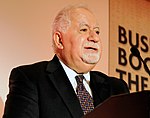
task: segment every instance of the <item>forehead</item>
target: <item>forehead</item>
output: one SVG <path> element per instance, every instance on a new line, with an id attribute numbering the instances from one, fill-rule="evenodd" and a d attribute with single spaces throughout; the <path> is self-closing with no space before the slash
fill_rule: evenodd
<path id="1" fill-rule="evenodd" d="M 71 21 L 74 23 L 76 23 L 80 25 L 89 24 L 87 25 L 97 26 L 98 24 L 98 23 L 93 13 L 86 9 L 82 8 L 80 8 L 73 10 L 71 13 Z"/>

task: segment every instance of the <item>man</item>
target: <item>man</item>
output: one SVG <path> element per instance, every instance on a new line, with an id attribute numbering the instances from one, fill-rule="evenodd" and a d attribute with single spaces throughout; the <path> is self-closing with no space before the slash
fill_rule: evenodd
<path id="1" fill-rule="evenodd" d="M 21 66 L 16 68 L 12 70 L 10 77 L 10 84 L 9 82 L 10 91 L 7 97 L 4 114 L 3 118 L 81 118 L 84 114 L 80 100 L 78 98 L 79 94 L 76 90 L 78 85 L 75 79 L 77 75 L 82 75 L 86 78 L 83 81 L 85 87 L 90 95 L 94 105 L 94 107 L 101 103 L 109 97 L 113 95 L 125 93 L 129 93 L 126 83 L 122 80 L 109 77 L 101 72 L 91 71 L 99 61 L 101 54 L 101 48 L 100 29 L 95 17 L 91 11 L 81 6 L 73 6 L 65 8 L 59 12 L 54 21 L 53 30 L 53 43 L 55 54 L 54 58 L 50 61 L 41 62 L 34 64 L 25 66 Z"/>

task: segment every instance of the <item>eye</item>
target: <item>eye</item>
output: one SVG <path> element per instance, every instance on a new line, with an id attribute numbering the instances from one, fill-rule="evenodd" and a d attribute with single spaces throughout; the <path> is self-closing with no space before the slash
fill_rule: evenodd
<path id="1" fill-rule="evenodd" d="M 84 28 L 79 30 L 82 32 L 87 32 L 89 30 L 86 28 Z"/>
<path id="2" fill-rule="evenodd" d="M 88 33 L 90 30 L 88 26 L 86 25 L 82 25 L 79 30 L 81 34 L 82 33 Z"/>
<path id="3" fill-rule="evenodd" d="M 95 28 L 94 29 L 95 32 L 98 36 L 100 33 L 100 31 L 98 27 L 97 27 Z"/>
<path id="4" fill-rule="evenodd" d="M 96 31 L 96 35 L 97 33 L 99 36 L 100 32 L 101 31 Z"/>

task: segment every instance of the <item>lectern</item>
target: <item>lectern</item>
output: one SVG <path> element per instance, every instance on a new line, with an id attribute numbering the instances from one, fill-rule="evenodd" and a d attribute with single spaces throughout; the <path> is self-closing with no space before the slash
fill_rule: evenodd
<path id="1" fill-rule="evenodd" d="M 101 104 L 97 106 L 94 110 L 83 117 L 84 118 L 150 118 L 150 91 L 144 91 L 140 92 L 137 92 L 128 94 L 116 95 L 118 96 L 113 96 L 109 98 Z"/>

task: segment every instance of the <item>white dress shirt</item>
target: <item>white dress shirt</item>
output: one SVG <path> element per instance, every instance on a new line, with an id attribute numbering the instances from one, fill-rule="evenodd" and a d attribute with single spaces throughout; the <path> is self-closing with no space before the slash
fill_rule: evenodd
<path id="1" fill-rule="evenodd" d="M 75 77 L 76 76 L 80 74 L 78 74 L 67 66 L 61 61 L 59 60 L 68 77 L 71 84 L 76 94 L 77 83 Z M 89 72 L 85 74 L 82 75 L 86 78 L 83 80 L 83 83 L 86 89 L 92 97 L 92 93 L 89 85 L 90 79 L 90 73 Z"/>

